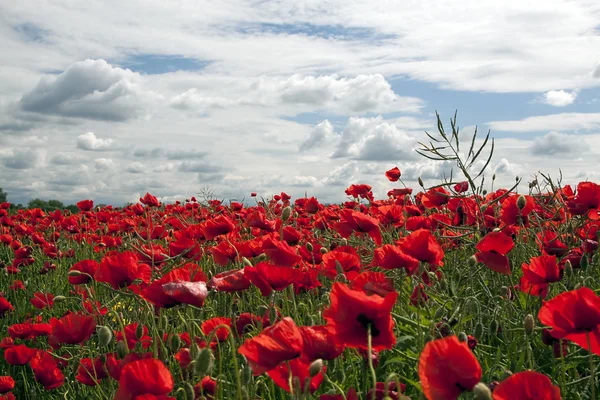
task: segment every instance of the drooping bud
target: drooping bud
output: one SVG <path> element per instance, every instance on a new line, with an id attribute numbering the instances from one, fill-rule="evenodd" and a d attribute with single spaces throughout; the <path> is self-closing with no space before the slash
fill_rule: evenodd
<path id="1" fill-rule="evenodd" d="M 55 296 L 53 300 L 55 302 L 53 303 L 57 303 L 64 302 L 66 299 L 66 297 L 61 295 L 57 295 L 59 296 Z"/>
<path id="2" fill-rule="evenodd" d="M 474 329 L 473 336 L 477 339 L 481 339 L 481 338 L 483 334 L 483 325 L 482 323 L 478 323 L 475 327 Z"/>
<path id="3" fill-rule="evenodd" d="M 468 264 L 470 268 L 474 268 L 477 264 L 478 263 L 477 259 L 475 255 L 472 255 L 468 260 Z"/>
<path id="4" fill-rule="evenodd" d="M 327 253 L 327 248 L 323 247 L 320 248 L 320 253 L 323 254 Z"/>
<path id="5" fill-rule="evenodd" d="M 169 346 L 172 352 L 175 353 L 178 351 L 181 345 L 181 339 L 179 335 L 177 334 L 173 334 L 170 339 Z"/>
<path id="6" fill-rule="evenodd" d="M 492 394 L 490 388 L 485 384 L 486 383 L 480 382 L 473 388 L 474 399 L 477 400 L 492 400 Z"/>
<path id="7" fill-rule="evenodd" d="M 564 267 L 564 271 L 565 275 L 569 277 L 570 276 L 573 274 L 573 270 L 572 265 L 570 261 L 571 260 L 566 260 Z"/>
<path id="8" fill-rule="evenodd" d="M 458 340 L 461 342 L 466 342 L 468 341 L 468 337 L 466 333 L 464 332 L 460 332 L 457 336 Z"/>
<path id="9" fill-rule="evenodd" d="M 123 341 L 119 341 L 116 346 L 116 351 L 119 358 L 124 358 L 128 353 L 128 349 L 126 343 Z"/>
<path id="10" fill-rule="evenodd" d="M 526 198 L 522 195 L 520 195 L 517 200 L 517 208 L 518 206 L 519 210 L 523 210 L 525 208 L 526 204 Z"/>
<path id="11" fill-rule="evenodd" d="M 77 270 L 72 270 L 68 272 L 68 276 L 72 277 L 76 277 L 82 275 L 82 272 Z"/>
<path id="12" fill-rule="evenodd" d="M 112 330 L 109 327 L 105 326 L 101 326 L 99 330 L 98 331 L 98 337 L 100 346 L 104 347 L 109 345 L 112 340 L 113 336 Z"/>
<path id="13" fill-rule="evenodd" d="M 195 371 L 198 375 L 203 376 L 209 374 L 212 369 L 213 359 L 214 357 L 209 347 L 206 347 L 201 350 L 196 360 Z"/>
<path id="14" fill-rule="evenodd" d="M 321 359 L 317 359 L 310 364 L 309 369 L 309 373 L 311 378 L 315 377 L 317 375 L 322 371 L 323 367 L 323 360 Z"/>
<path id="15" fill-rule="evenodd" d="M 195 393 L 194 388 L 191 383 L 187 382 L 184 385 L 184 391 L 186 400 L 194 400 L 195 398 Z"/>
<path id="16" fill-rule="evenodd" d="M 533 333 L 535 325 L 535 322 L 533 316 L 530 314 L 529 314 L 525 317 L 524 322 L 524 328 L 525 332 L 527 335 L 531 335 Z"/>
<path id="17" fill-rule="evenodd" d="M 251 262 L 248 258 L 244 257 L 242 257 L 242 261 L 245 266 L 253 267 L 251 266 L 253 266 Z"/>
<path id="18" fill-rule="evenodd" d="M 281 218 L 284 223 L 288 221 L 291 215 L 291 213 L 292 211 L 290 206 L 286 206 L 282 211 Z"/>
<path id="19" fill-rule="evenodd" d="M 312 243 L 308 242 L 306 244 L 306 249 L 310 252 L 314 251 L 313 250 L 313 246 Z"/>
<path id="20" fill-rule="evenodd" d="M 424 184 L 422 179 L 419 175 L 418 180 L 419 187 L 420 185 L 423 189 L 424 188 Z"/>
<path id="21" fill-rule="evenodd" d="M 580 263 L 580 267 L 582 271 L 585 271 L 587 268 L 589 264 L 587 255 L 584 254 L 581 258 Z"/>
<path id="22" fill-rule="evenodd" d="M 144 334 L 144 327 L 142 324 L 138 323 L 135 333 L 137 340 L 141 340 Z"/>

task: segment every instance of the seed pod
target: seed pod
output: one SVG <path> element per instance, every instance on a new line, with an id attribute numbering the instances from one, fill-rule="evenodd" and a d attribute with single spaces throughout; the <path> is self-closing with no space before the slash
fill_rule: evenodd
<path id="1" fill-rule="evenodd" d="M 99 330 L 98 331 L 98 335 L 99 345 L 103 347 L 105 347 L 109 345 L 112 340 L 113 336 L 113 332 L 112 331 L 109 327 L 105 326 L 101 326 Z"/>
<path id="2" fill-rule="evenodd" d="M 201 376 L 205 376 L 210 373 L 212 369 L 213 359 L 214 357 L 210 348 L 206 347 L 201 350 L 196 360 L 195 369 L 196 373 Z"/>
<path id="3" fill-rule="evenodd" d="M 530 314 L 529 314 L 525 317 L 524 322 L 524 328 L 525 332 L 527 335 L 531 335 L 533 333 L 535 325 L 535 322 L 533 316 Z"/>
<path id="4" fill-rule="evenodd" d="M 517 200 L 516 204 L 519 210 L 523 210 L 525 208 L 526 204 L 526 198 L 522 195 L 520 195 Z"/>
<path id="5" fill-rule="evenodd" d="M 473 388 L 474 399 L 477 400 L 492 400 L 492 394 L 490 388 L 485 384 L 486 383 L 480 382 Z"/>

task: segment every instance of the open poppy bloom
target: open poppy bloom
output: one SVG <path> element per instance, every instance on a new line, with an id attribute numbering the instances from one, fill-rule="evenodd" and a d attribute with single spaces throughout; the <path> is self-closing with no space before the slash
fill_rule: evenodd
<path id="1" fill-rule="evenodd" d="M 293 382 L 297 380 L 300 382 L 300 391 L 304 391 L 305 384 L 309 381 L 308 386 L 310 392 L 312 393 L 316 391 L 324 378 L 323 374 L 325 374 L 326 366 L 317 374 L 311 378 L 309 371 L 310 363 L 299 358 L 289 361 L 289 370 L 288 368 L 288 364 L 284 363 L 279 364 L 277 367 L 267 372 L 275 384 L 280 387 L 289 392 L 291 392 L 289 385 L 289 379 L 290 373 L 293 378 Z"/>
<path id="2" fill-rule="evenodd" d="M 550 332 L 553 337 L 557 339 L 565 339 L 573 342 L 587 350 L 600 355 L 600 297 L 595 294 L 592 290 L 586 287 L 583 287 L 579 289 L 563 293 L 544 303 L 538 314 L 539 320 L 544 324 L 553 328 Z M 591 346 L 590 349 L 588 345 L 588 335 Z"/>
<path id="3" fill-rule="evenodd" d="M 420 356 L 418 373 L 420 378 L 423 392 L 428 400 L 446 400 L 457 399 L 465 391 L 471 391 L 480 380 L 482 375 L 482 370 L 477 360 L 469 348 L 466 342 L 460 342 L 456 336 L 449 336 L 444 338 L 427 342 Z"/>
<path id="4" fill-rule="evenodd" d="M 481 262 L 491 269 L 495 271 L 506 275 L 510 274 L 510 265 L 507 255 L 515 245 L 511 237 L 500 231 L 495 231 L 490 233 L 480 240 L 476 246 L 477 251 L 476 255 L 477 261 Z"/>
<path id="5" fill-rule="evenodd" d="M 534 371 L 523 371 L 512 375 L 503 381 L 494 389 L 493 396 L 493 400 L 560 400 L 561 398 L 559 387 L 555 386 L 547 376 Z"/>
<path id="6" fill-rule="evenodd" d="M 395 345 L 396 339 L 393 331 L 394 322 L 391 316 L 391 311 L 398 295 L 396 292 L 388 293 L 385 297 L 375 296 L 369 296 L 362 291 L 351 289 L 343 283 L 337 282 L 333 284 L 330 296 L 330 307 L 323 312 L 323 316 L 329 326 L 333 331 L 336 342 L 341 345 L 361 349 L 368 349 L 368 336 L 369 330 L 372 338 L 372 349 L 377 350 L 390 349 Z"/>
<path id="7" fill-rule="evenodd" d="M 174 381 L 168 368 L 160 361 L 152 358 L 129 362 L 122 370 L 119 381 L 119 388 L 113 400 L 132 400 L 138 398 L 143 395 L 166 396 L 174 389 Z"/>
<path id="8" fill-rule="evenodd" d="M 398 167 L 395 167 L 391 169 L 387 171 L 386 171 L 385 175 L 389 181 L 394 182 L 398 181 L 401 175 L 401 172 Z"/>

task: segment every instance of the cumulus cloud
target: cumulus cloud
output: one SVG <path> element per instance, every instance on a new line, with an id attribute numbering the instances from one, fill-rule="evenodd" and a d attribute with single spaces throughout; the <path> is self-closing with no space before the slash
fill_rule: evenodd
<path id="1" fill-rule="evenodd" d="M 204 161 L 198 161 L 200 162 L 192 161 L 184 161 L 179 165 L 178 170 L 181 172 L 188 172 L 207 173 L 211 173 L 218 172 L 222 170 L 222 168 Z"/>
<path id="2" fill-rule="evenodd" d="M 331 171 L 322 181 L 324 185 L 329 186 L 348 186 L 353 179 L 358 170 L 357 161 L 350 161 L 342 165 L 337 166 L 331 170 Z"/>
<path id="3" fill-rule="evenodd" d="M 102 139 L 97 137 L 93 132 L 88 132 L 79 136 L 78 137 L 76 143 L 78 148 L 83 150 L 90 151 L 105 151 L 114 150 L 116 147 L 116 143 L 110 138 L 106 139 Z"/>
<path id="4" fill-rule="evenodd" d="M 71 165 L 80 163 L 85 159 L 78 155 L 70 153 L 59 152 L 55 155 L 49 160 L 50 163 L 56 165 Z"/>
<path id="5" fill-rule="evenodd" d="M 493 169 L 493 174 L 501 174 L 510 175 L 516 177 L 521 171 L 520 165 L 513 163 L 509 162 L 506 158 L 502 158 L 496 165 Z"/>
<path id="6" fill-rule="evenodd" d="M 37 86 L 29 92 L 23 95 L 19 103 L 22 110 L 43 114 L 111 121 L 124 121 L 134 117 L 140 112 L 144 94 L 139 85 L 139 74 L 113 66 L 102 60 L 93 60 L 89 59 L 72 64 L 63 72 L 57 76 L 47 76 L 41 79 Z"/>
<path id="7" fill-rule="evenodd" d="M 308 137 L 300 144 L 299 148 L 301 152 L 309 150 L 315 147 L 319 146 L 332 140 L 335 136 L 334 129 L 331 123 L 327 120 L 325 120 L 315 126 L 312 130 Z"/>
<path id="8" fill-rule="evenodd" d="M 576 130 L 588 130 L 600 128 L 600 113 L 560 113 L 541 116 L 533 116 L 518 120 L 494 121 L 486 123 L 493 130 L 499 131 L 520 132 L 525 132 L 546 131 L 555 130 L 559 131 Z"/>
<path id="9" fill-rule="evenodd" d="M 175 96 L 170 100 L 169 105 L 174 108 L 184 110 L 196 110 L 201 111 L 205 109 L 215 108 L 222 109 L 237 104 L 235 100 L 228 99 L 223 97 L 215 97 L 207 95 L 203 95 L 197 88 L 192 88 L 184 92 Z"/>
<path id="10" fill-rule="evenodd" d="M 112 159 L 102 158 L 97 158 L 99 159 L 95 159 L 95 170 L 98 171 L 107 171 L 113 168 L 114 166 Z"/>
<path id="11" fill-rule="evenodd" d="M 331 158 L 349 157 L 357 160 L 378 161 L 402 161 L 414 159 L 416 154 L 414 148 L 417 142 L 405 132 L 400 130 L 394 125 L 384 121 L 380 116 L 376 118 L 350 118 L 345 128 L 342 133 L 340 141 Z"/>
<path id="12" fill-rule="evenodd" d="M 133 174 L 140 174 L 145 172 L 146 168 L 143 163 L 137 162 L 133 162 L 127 167 L 126 171 Z"/>
<path id="13" fill-rule="evenodd" d="M 31 149 L 25 148 L 19 148 L 15 149 L 12 149 L 6 152 L 0 154 L 0 162 L 7 168 L 21 170 L 29 169 L 37 167 L 42 161 L 42 156 L 40 152 Z"/>
<path id="14" fill-rule="evenodd" d="M 552 90 L 545 93 L 543 97 L 545 103 L 557 107 L 562 107 L 567 106 L 573 104 L 577 96 L 578 92 L 574 91 L 568 92 L 564 90 Z"/>
<path id="15" fill-rule="evenodd" d="M 545 135 L 537 138 L 536 138 L 530 148 L 533 154 L 542 156 L 549 155 L 559 154 L 563 155 L 581 152 L 587 148 L 585 141 L 580 135 L 570 135 L 553 131 L 552 131 Z"/>
<path id="16" fill-rule="evenodd" d="M 194 149 L 181 149 L 175 150 L 156 147 L 147 149 L 145 148 L 137 148 L 133 150 L 133 156 L 137 158 L 154 159 L 161 158 L 165 158 L 169 160 L 195 160 L 200 159 L 205 157 L 208 153 L 203 151 L 199 151 Z"/>

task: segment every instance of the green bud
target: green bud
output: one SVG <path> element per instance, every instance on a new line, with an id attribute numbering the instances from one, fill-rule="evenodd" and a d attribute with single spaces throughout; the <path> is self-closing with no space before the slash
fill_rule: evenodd
<path id="1" fill-rule="evenodd" d="M 486 383 L 480 382 L 473 389 L 474 399 L 477 400 L 492 400 L 492 395 L 491 391 L 487 385 Z"/>
<path id="2" fill-rule="evenodd" d="M 445 307 L 441 306 L 443 307 L 438 308 L 435 313 L 434 315 L 434 319 L 437 320 L 441 319 L 446 313 L 446 311 Z"/>
<path id="3" fill-rule="evenodd" d="M 308 242 L 306 244 L 306 249 L 310 252 L 314 251 L 313 250 L 313 246 L 312 243 Z"/>
<path id="4" fill-rule="evenodd" d="M 247 258 L 246 257 L 242 257 L 242 261 L 245 266 L 253 267 L 251 266 L 253 266 L 251 261 Z"/>
<path id="5" fill-rule="evenodd" d="M 343 246 L 347 246 L 348 244 L 348 240 L 346 238 L 342 238 L 340 241 L 340 245 Z"/>
<path id="6" fill-rule="evenodd" d="M 520 195 L 517 200 L 516 204 L 519 210 L 523 210 L 525 208 L 526 204 L 526 198 L 522 195 Z"/>
<path id="7" fill-rule="evenodd" d="M 309 374 L 311 378 L 315 377 L 317 375 L 322 371 L 323 367 L 323 360 L 321 359 L 317 359 L 310 364 L 309 369 Z"/>
<path id="8" fill-rule="evenodd" d="M 424 188 L 424 183 L 421 177 L 419 175 L 418 179 L 418 183 L 420 187 Z"/>
<path id="9" fill-rule="evenodd" d="M 461 342 L 466 342 L 468 339 L 468 337 L 466 333 L 464 332 L 460 332 L 457 336 L 458 340 Z"/>
<path id="10" fill-rule="evenodd" d="M 535 322 L 533 316 L 530 314 L 529 314 L 525 317 L 524 322 L 524 328 L 525 332 L 527 335 L 531 335 L 533 333 L 535 325 Z"/>
<path id="11" fill-rule="evenodd" d="M 195 398 L 195 393 L 193 385 L 186 381 L 183 387 L 185 395 L 185 399 L 188 400 L 194 400 Z"/>
<path id="12" fill-rule="evenodd" d="M 583 271 L 587 270 L 588 264 L 589 266 L 587 255 L 584 255 L 581 257 L 580 266 Z"/>
<path id="13" fill-rule="evenodd" d="M 210 348 L 206 347 L 201 350 L 196 360 L 195 369 L 196 373 L 201 376 L 205 376 L 211 372 L 213 364 L 213 359 L 214 357 Z"/>
<path id="14" fill-rule="evenodd" d="M 112 331 L 109 327 L 105 326 L 101 326 L 99 330 L 98 329 L 98 334 L 99 342 L 100 346 L 105 347 L 109 345 L 112 340 L 113 336 L 113 332 Z"/>
<path id="15" fill-rule="evenodd" d="M 292 211 L 290 206 L 286 206 L 282 211 L 281 218 L 284 223 L 288 221 L 291 215 L 291 211 Z"/>
<path id="16" fill-rule="evenodd" d="M 140 323 L 138 323 L 135 333 L 137 340 L 139 340 L 143 337 L 144 333 L 144 326 Z"/>
<path id="17" fill-rule="evenodd" d="M 321 247 L 320 249 L 320 253 L 322 254 L 326 254 L 327 253 L 327 249 L 325 247 Z"/>
<path id="18" fill-rule="evenodd" d="M 116 351 L 119 358 L 124 358 L 129 352 L 127 346 L 127 344 L 123 341 L 119 341 L 116 346 Z"/>
<path id="19" fill-rule="evenodd" d="M 198 356 L 200 352 L 200 350 L 199 346 L 195 343 L 193 343 L 190 348 L 190 354 L 191 358 L 195 360 Z"/>
<path id="20" fill-rule="evenodd" d="M 53 300 L 56 303 L 58 303 L 66 301 L 66 297 L 61 295 L 57 295 L 59 296 L 55 296 Z"/>
<path id="21" fill-rule="evenodd" d="M 490 326 L 490 335 L 496 335 L 498 331 L 498 321 L 495 319 L 491 321 Z"/>
<path id="22" fill-rule="evenodd" d="M 179 349 L 181 345 L 181 339 L 179 335 L 177 334 L 173 334 L 170 339 L 169 344 L 170 350 L 174 353 L 176 353 Z"/>
<path id="23" fill-rule="evenodd" d="M 474 337 L 479 340 L 482 337 L 483 333 L 483 324 L 481 323 L 477 323 L 474 329 Z"/>
<path id="24" fill-rule="evenodd" d="M 565 261 L 564 270 L 565 275 L 569 277 L 572 276 L 573 272 L 573 268 L 571 263 L 570 260 Z"/>
<path id="25" fill-rule="evenodd" d="M 469 267 L 474 268 L 477 264 L 478 263 L 477 259 L 475 255 L 471 255 L 473 256 L 469 257 L 468 262 Z"/>
<path id="26" fill-rule="evenodd" d="M 68 272 L 68 276 L 72 277 L 76 277 L 82 275 L 82 272 L 77 270 L 72 270 Z"/>
<path id="27" fill-rule="evenodd" d="M 337 259 L 335 262 L 336 267 L 336 271 L 338 275 L 344 275 L 344 271 L 342 266 L 340 262 Z"/>

